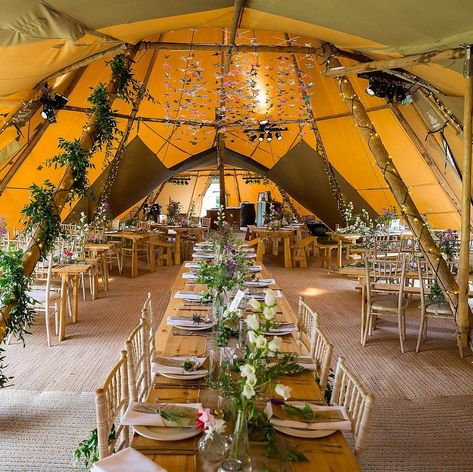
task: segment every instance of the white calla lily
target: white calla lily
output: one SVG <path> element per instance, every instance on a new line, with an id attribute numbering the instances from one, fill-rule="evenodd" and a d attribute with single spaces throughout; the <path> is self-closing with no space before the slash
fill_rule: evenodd
<path id="1" fill-rule="evenodd" d="M 246 323 L 249 329 L 251 330 L 255 330 L 259 329 L 260 324 L 259 323 L 259 319 L 257 315 L 253 314 L 252 315 L 248 315 L 246 319 Z"/>
<path id="2" fill-rule="evenodd" d="M 250 330 L 249 332 L 248 330 L 248 340 L 251 344 L 255 344 L 257 336 L 257 335 L 254 331 Z"/>
<path id="3" fill-rule="evenodd" d="M 275 291 L 271 289 L 267 289 L 265 295 L 265 299 L 264 301 L 265 305 L 266 305 L 270 307 L 276 304 L 276 293 Z"/>
<path id="4" fill-rule="evenodd" d="M 274 336 L 272 340 L 268 343 L 268 348 L 269 350 L 274 352 L 278 352 L 281 347 L 283 341 L 281 337 L 275 336 Z"/>
<path id="5" fill-rule="evenodd" d="M 274 307 L 265 307 L 263 311 L 263 314 L 266 320 L 273 320 L 276 313 L 276 311 Z"/>
<path id="6" fill-rule="evenodd" d="M 246 364 L 240 367 L 240 372 L 242 377 L 254 376 L 256 371 L 255 372 L 255 367 L 249 364 Z"/>
<path id="7" fill-rule="evenodd" d="M 253 387 L 256 385 L 257 381 L 257 379 L 255 375 L 249 375 L 248 377 L 247 375 L 246 382 L 247 384 Z"/>
<path id="8" fill-rule="evenodd" d="M 250 385 L 246 383 L 245 384 L 242 391 L 242 395 L 248 399 L 250 399 L 254 397 L 255 396 L 255 392 L 254 388 Z"/>
<path id="9" fill-rule="evenodd" d="M 257 348 L 262 349 L 266 348 L 267 344 L 267 339 L 262 335 L 258 335 L 260 336 L 257 336 L 254 343 Z"/>
<path id="10" fill-rule="evenodd" d="M 275 393 L 279 395 L 286 401 L 290 398 L 292 390 L 292 388 L 288 386 L 281 384 L 277 384 L 275 388 Z"/>
<path id="11" fill-rule="evenodd" d="M 248 302 L 252 309 L 256 311 L 260 310 L 261 306 L 260 302 L 253 298 L 251 298 Z"/>

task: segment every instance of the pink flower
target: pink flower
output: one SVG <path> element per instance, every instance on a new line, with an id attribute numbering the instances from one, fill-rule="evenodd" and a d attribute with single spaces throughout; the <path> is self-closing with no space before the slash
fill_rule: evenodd
<path id="1" fill-rule="evenodd" d="M 215 417 L 210 413 L 210 409 L 208 408 L 203 408 L 205 409 L 200 408 L 198 414 L 198 428 L 202 423 L 204 427 L 204 429 L 206 429 L 210 427 L 215 427 L 216 421 Z"/>

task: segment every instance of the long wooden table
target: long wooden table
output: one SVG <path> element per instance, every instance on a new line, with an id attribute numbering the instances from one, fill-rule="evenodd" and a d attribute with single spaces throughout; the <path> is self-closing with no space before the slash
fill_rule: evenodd
<path id="1" fill-rule="evenodd" d="M 310 463 L 293 463 L 287 467 L 296 472 L 327 472 L 331 471 L 344 472 L 360 471 L 360 467 L 341 432 L 339 431 L 331 435 L 320 439 L 307 440 L 283 436 L 289 444 L 304 452 Z M 203 286 L 195 284 L 187 284 L 181 275 L 187 270 L 183 265 L 172 287 L 170 301 L 164 314 L 156 336 L 157 354 L 166 356 L 173 355 L 206 355 L 208 337 L 199 335 L 179 336 L 173 335 L 173 328 L 167 325 L 167 316 L 172 315 L 190 315 L 199 309 L 205 312 L 207 307 L 197 307 L 190 309 L 184 305 L 182 300 L 174 298 L 175 291 L 181 289 L 201 292 Z M 202 463 L 200 457 L 194 451 L 198 438 L 168 444 L 168 449 L 179 448 L 175 454 L 169 450 L 164 453 L 157 453 L 158 442 L 135 435 L 131 445 L 170 472 L 187 471 L 185 472 L 215 471 L 218 467 Z M 216 395 L 199 382 L 197 387 L 184 388 L 181 381 L 175 381 L 157 375 L 148 397 L 148 401 L 170 401 L 175 402 L 198 401 L 209 407 L 215 407 Z M 281 378 L 280 381 L 292 387 L 292 399 L 322 399 L 323 395 L 315 381 L 312 373 L 306 372 L 295 376 Z M 275 466 L 264 455 L 264 445 L 251 443 L 251 449 L 253 456 L 253 471 L 264 470 L 263 463 L 268 465 L 272 470 Z M 283 321 L 296 321 L 296 317 L 285 298 L 278 298 L 278 317 Z M 283 352 L 299 352 L 295 334 L 283 336 Z M 336 452 L 331 451 L 327 444 L 337 445 Z M 267 270 L 263 268 L 262 277 L 270 276 Z M 189 452 L 181 453 L 184 448 L 189 448 Z M 160 449 L 164 448 L 161 442 Z"/>
<path id="2" fill-rule="evenodd" d="M 272 241 L 273 249 L 273 255 L 277 255 L 277 246 L 279 239 L 283 239 L 284 251 L 284 267 L 288 269 L 292 268 L 291 241 L 292 236 L 293 237 L 296 230 L 294 229 L 287 229 L 273 230 L 266 228 L 257 227 L 254 231 L 256 237 L 263 239 L 269 239 Z"/>

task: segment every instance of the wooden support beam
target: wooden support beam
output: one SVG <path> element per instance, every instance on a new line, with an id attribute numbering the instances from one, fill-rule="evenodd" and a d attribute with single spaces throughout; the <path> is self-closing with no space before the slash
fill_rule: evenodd
<path id="1" fill-rule="evenodd" d="M 220 197 L 220 205 L 224 210 L 226 207 L 226 190 L 225 183 L 224 150 L 225 146 L 224 141 L 224 133 L 219 130 L 217 132 L 217 144 L 216 148 L 217 152 L 217 166 L 219 173 Z"/>
<path id="2" fill-rule="evenodd" d="M 472 45 L 465 47 L 466 51 L 464 66 L 465 87 L 464 106 L 463 133 L 463 152 L 462 187 L 461 234 L 458 279 L 459 286 L 458 315 L 457 324 L 462 348 L 467 346 L 469 331 L 469 317 L 470 311 L 468 303 L 469 279 L 470 232 L 470 215 L 472 164 L 472 126 L 473 104 L 473 66 Z"/>
<path id="3" fill-rule="evenodd" d="M 348 78 L 335 77 L 335 79 L 343 99 L 351 111 L 356 125 L 365 139 L 369 148 L 389 187 L 403 215 L 419 243 L 420 248 L 429 264 L 436 274 L 439 284 L 443 291 L 455 317 L 457 320 L 458 298 L 458 285 L 448 266 L 414 202 L 407 187 L 401 177 L 367 112 Z M 329 68 L 341 67 L 341 62 L 334 56 L 332 46 L 328 44 L 323 47 L 325 63 Z M 460 344 L 460 336 L 457 340 Z"/>
<path id="4" fill-rule="evenodd" d="M 186 51 L 212 51 L 225 52 L 229 45 L 222 43 L 192 43 L 168 42 L 158 41 L 154 42 L 146 41 L 141 42 L 141 48 L 148 49 L 157 48 L 165 50 Z M 317 48 L 310 46 L 289 46 L 267 45 L 257 44 L 253 45 L 245 44 L 236 44 L 232 47 L 233 52 L 266 53 L 285 54 L 283 53 L 294 54 L 306 54 L 313 55 L 317 54 Z"/>
<path id="5" fill-rule="evenodd" d="M 223 70 L 225 75 L 227 75 L 229 71 L 231 63 L 231 57 L 233 50 L 235 46 L 235 41 L 238 28 L 240 24 L 243 13 L 245 0 L 235 0 L 234 11 L 233 16 L 232 23 L 228 40 L 228 46 L 225 55 Z"/>
<path id="6" fill-rule="evenodd" d="M 461 203 L 454 192 L 441 169 L 439 169 L 436 163 L 423 143 L 402 113 L 397 105 L 393 102 L 388 105 L 398 120 L 400 124 L 426 162 L 429 166 L 437 180 L 442 187 L 450 201 L 459 214 L 461 214 Z"/>
<path id="7" fill-rule="evenodd" d="M 0 182 L 0 197 L 15 174 L 30 154 L 33 148 L 34 148 L 50 125 L 49 121 L 44 120 L 37 128 L 31 139 L 17 157 L 3 178 Z M 64 92 L 64 96 L 69 96 L 82 76 L 85 69 L 78 70 L 75 76 L 67 88 Z"/>
<path id="8" fill-rule="evenodd" d="M 338 77 L 365 72 L 370 72 L 401 68 L 417 65 L 423 65 L 434 62 L 438 62 L 450 60 L 455 60 L 463 58 L 465 52 L 464 48 L 456 48 L 439 51 L 434 51 L 398 58 L 379 60 L 375 61 L 365 62 L 351 66 L 344 67 L 342 65 L 328 69 L 323 74 L 328 77 Z"/>
<path id="9" fill-rule="evenodd" d="M 28 242 L 23 261 L 23 271 L 25 275 L 31 275 L 38 261 L 41 257 L 42 250 L 45 242 L 42 238 L 42 229 L 39 225 L 33 232 L 32 236 Z M 52 198 L 52 203 L 58 214 L 60 214 L 64 207 L 71 189 L 74 183 L 74 177 L 71 167 L 66 167 L 55 192 Z M 96 120 L 95 115 L 91 115 L 84 129 L 79 142 L 85 151 L 90 151 L 95 143 L 96 137 Z M 0 339 L 3 337 L 9 320 L 10 311 L 13 306 L 12 304 L 2 309 L 0 316 Z M 114 81 L 110 80 L 106 87 L 109 97 L 109 102 L 111 106 L 117 97 L 117 90 Z M 129 66 L 136 53 L 137 47 L 131 47 L 125 52 Z"/>

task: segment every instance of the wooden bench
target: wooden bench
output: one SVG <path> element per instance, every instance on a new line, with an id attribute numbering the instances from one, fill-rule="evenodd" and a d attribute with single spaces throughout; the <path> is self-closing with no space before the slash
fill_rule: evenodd
<path id="1" fill-rule="evenodd" d="M 258 262 L 262 262 L 264 253 L 264 241 L 260 238 L 254 238 L 246 243 L 248 247 L 252 247 L 256 246 L 256 261 Z"/>
<path id="2" fill-rule="evenodd" d="M 299 241 L 295 242 L 292 246 L 293 253 L 292 255 L 293 267 L 296 267 L 296 264 L 299 263 L 301 268 L 306 268 L 307 266 L 306 248 L 310 245 L 315 243 L 316 239 L 314 236 L 307 236 Z"/>

